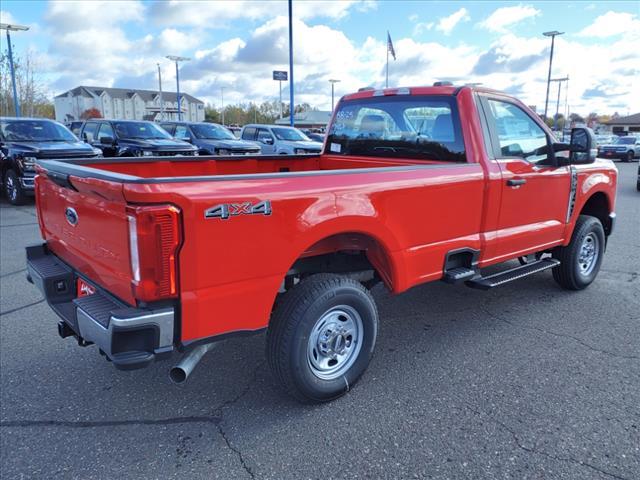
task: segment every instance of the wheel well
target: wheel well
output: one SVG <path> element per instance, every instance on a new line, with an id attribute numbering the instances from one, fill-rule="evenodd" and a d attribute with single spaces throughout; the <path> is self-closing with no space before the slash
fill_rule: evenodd
<path id="1" fill-rule="evenodd" d="M 392 265 L 386 250 L 377 240 L 367 235 L 359 233 L 344 233 L 331 236 L 317 242 L 305 251 L 294 263 L 288 272 L 285 282 L 285 286 L 290 285 L 298 278 L 317 273 L 363 273 L 370 272 L 368 280 L 382 280 L 390 289 L 393 282 Z"/>
<path id="2" fill-rule="evenodd" d="M 609 216 L 610 211 L 607 196 L 602 192 L 597 192 L 591 196 L 584 205 L 580 213 L 582 215 L 589 215 L 598 218 L 602 224 L 606 235 L 608 236 L 611 232 L 611 219 Z"/>

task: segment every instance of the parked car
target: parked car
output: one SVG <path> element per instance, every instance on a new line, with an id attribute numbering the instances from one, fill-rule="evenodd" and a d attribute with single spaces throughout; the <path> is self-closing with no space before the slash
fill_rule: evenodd
<path id="1" fill-rule="evenodd" d="M 250 124 L 243 127 L 241 134 L 241 139 L 249 141 L 255 141 L 259 143 L 262 153 L 270 155 L 319 154 L 322 148 L 322 143 L 314 142 L 298 129 L 292 127 L 272 125 Z"/>
<path id="2" fill-rule="evenodd" d="M 223 128 L 227 128 L 235 137 L 236 138 L 240 138 L 241 130 L 242 130 L 241 127 L 240 127 L 236 125 L 231 125 L 233 126 L 226 126 Z"/>
<path id="3" fill-rule="evenodd" d="M 51 120 L 32 118 L 4 118 L 0 119 L 0 177 L 2 181 L 3 191 L 11 204 L 18 205 L 25 203 L 34 192 L 35 162 L 40 159 L 94 158 L 102 152 L 82 142 L 60 123 Z"/>
<path id="4" fill-rule="evenodd" d="M 275 377 L 292 396 L 304 402 L 330 401 L 349 391 L 367 368 L 378 336 L 378 310 L 369 289 L 380 281 L 396 295 L 422 283 L 439 280 L 487 291 L 549 269 L 558 285 L 569 290 L 586 289 L 596 278 L 605 254 L 605 243 L 614 230 L 617 171 L 611 160 L 596 159 L 595 138 L 588 128 L 574 128 L 570 144 L 557 142 L 542 120 L 523 103 L 506 94 L 479 87 L 438 86 L 361 92 L 341 98 L 321 155 L 255 157 L 255 161 L 234 161 L 207 156 L 199 162 L 159 162 L 152 159 L 87 160 L 39 163 L 37 208 L 44 243 L 27 248 L 28 275 L 60 317 L 59 336 L 74 336 L 82 346 L 93 342 L 118 369 L 140 368 L 179 350 L 184 356 L 169 372 L 175 383 L 184 381 L 204 354 L 221 338 L 266 331 L 267 359 Z M 77 189 L 59 187 L 60 178 L 71 178 Z M 519 258 L 523 265 L 502 264 Z"/>
<path id="5" fill-rule="evenodd" d="M 196 122 L 162 122 L 160 125 L 171 135 L 177 139 L 185 141 L 197 147 L 200 155 L 255 155 L 260 154 L 261 150 L 260 146 L 256 143 L 237 139 L 232 132 L 225 127 L 214 123 Z"/>
<path id="6" fill-rule="evenodd" d="M 634 158 L 640 157 L 640 137 L 632 136 L 626 136 L 622 137 L 619 137 L 611 143 L 599 146 L 598 149 L 598 155 L 604 158 L 619 159 L 626 162 L 633 161 Z"/>
<path id="7" fill-rule="evenodd" d="M 67 127 L 72 133 L 78 137 L 79 137 L 80 132 L 82 125 L 85 122 L 81 121 L 71 121 L 67 126 Z"/>
<path id="8" fill-rule="evenodd" d="M 311 140 L 316 142 L 323 143 L 325 138 L 325 134 L 318 132 L 313 131 L 309 129 L 301 129 L 302 132 Z"/>
<path id="9" fill-rule="evenodd" d="M 184 141 L 174 139 L 163 129 L 154 123 L 149 121 L 113 120 L 98 119 L 85 121 L 80 132 L 80 138 L 95 147 L 100 149 L 105 157 L 164 156 L 193 156 L 198 155 L 198 148 Z"/>
<path id="10" fill-rule="evenodd" d="M 614 143 L 617 138 L 619 138 L 615 135 L 611 134 L 598 134 L 600 135 L 596 135 L 596 139 L 598 147 L 609 144 Z"/>

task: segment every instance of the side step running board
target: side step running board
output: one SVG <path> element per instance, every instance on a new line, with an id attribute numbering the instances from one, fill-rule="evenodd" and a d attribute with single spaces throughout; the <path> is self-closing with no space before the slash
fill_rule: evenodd
<path id="1" fill-rule="evenodd" d="M 560 265 L 560 261 L 552 258 L 543 259 L 501 272 L 484 277 L 479 277 L 466 281 L 465 284 L 469 287 L 483 290 L 487 290 L 507 283 L 557 266 Z"/>

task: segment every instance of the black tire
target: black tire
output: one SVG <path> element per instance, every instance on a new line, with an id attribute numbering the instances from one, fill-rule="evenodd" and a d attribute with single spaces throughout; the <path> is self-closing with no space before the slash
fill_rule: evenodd
<path id="1" fill-rule="evenodd" d="M 305 279 L 288 291 L 279 302 L 272 316 L 267 334 L 267 359 L 273 374 L 287 393 L 303 403 L 313 403 L 326 402 L 339 397 L 349 391 L 366 369 L 372 356 L 377 335 L 378 315 L 375 301 L 367 289 L 357 281 L 343 276 L 331 274 L 318 274 Z M 361 321 L 360 347 L 358 351 L 354 345 L 358 342 L 348 343 L 355 349 L 350 361 L 344 364 L 347 370 L 334 372 L 340 376 L 330 379 L 320 378 L 311 365 L 309 348 L 314 343 L 310 340 L 318 321 L 332 311 L 346 306 L 356 312 Z"/>
<path id="2" fill-rule="evenodd" d="M 635 155 L 633 150 L 628 152 L 626 157 L 624 161 L 627 162 L 633 162 L 634 158 Z"/>
<path id="3" fill-rule="evenodd" d="M 553 258 L 560 260 L 561 264 L 553 269 L 553 276 L 556 282 L 565 289 L 574 290 L 582 290 L 591 284 L 595 279 L 598 273 L 603 259 L 605 243 L 605 236 L 603 226 L 597 218 L 580 214 L 576 223 L 570 243 L 565 247 L 556 247 L 553 252 Z M 582 271 L 580 257 L 581 249 L 588 236 L 591 240 L 591 244 L 596 243 L 593 248 L 597 252 L 597 256 L 588 271 Z"/>
<path id="4" fill-rule="evenodd" d="M 27 200 L 27 198 L 20 184 L 19 178 L 13 169 L 10 169 L 5 172 L 3 189 L 8 201 L 13 205 L 19 206 L 25 204 Z"/>

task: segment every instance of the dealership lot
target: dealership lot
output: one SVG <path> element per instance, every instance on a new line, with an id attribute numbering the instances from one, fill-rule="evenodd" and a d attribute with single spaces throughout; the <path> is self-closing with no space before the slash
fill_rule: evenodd
<path id="1" fill-rule="evenodd" d="M 618 222 L 597 281 L 584 292 L 561 291 L 547 272 L 487 293 L 433 282 L 393 298 L 379 285 L 374 291 L 382 316 L 376 355 L 361 381 L 346 397 L 322 406 L 301 406 L 277 389 L 264 360 L 264 336 L 228 340 L 207 356 L 184 387 L 172 386 L 167 375 L 170 361 L 132 372 L 118 372 L 91 348 L 80 348 L 71 340 L 57 337 L 55 315 L 24 277 L 24 246 L 40 240 L 34 206 L 11 207 L 2 199 L 0 231 L 1 255 L 0 280 L 1 470 L 5 478 L 360 478 L 637 478 L 640 462 L 640 193 L 635 190 L 637 164 L 619 164 Z"/>

